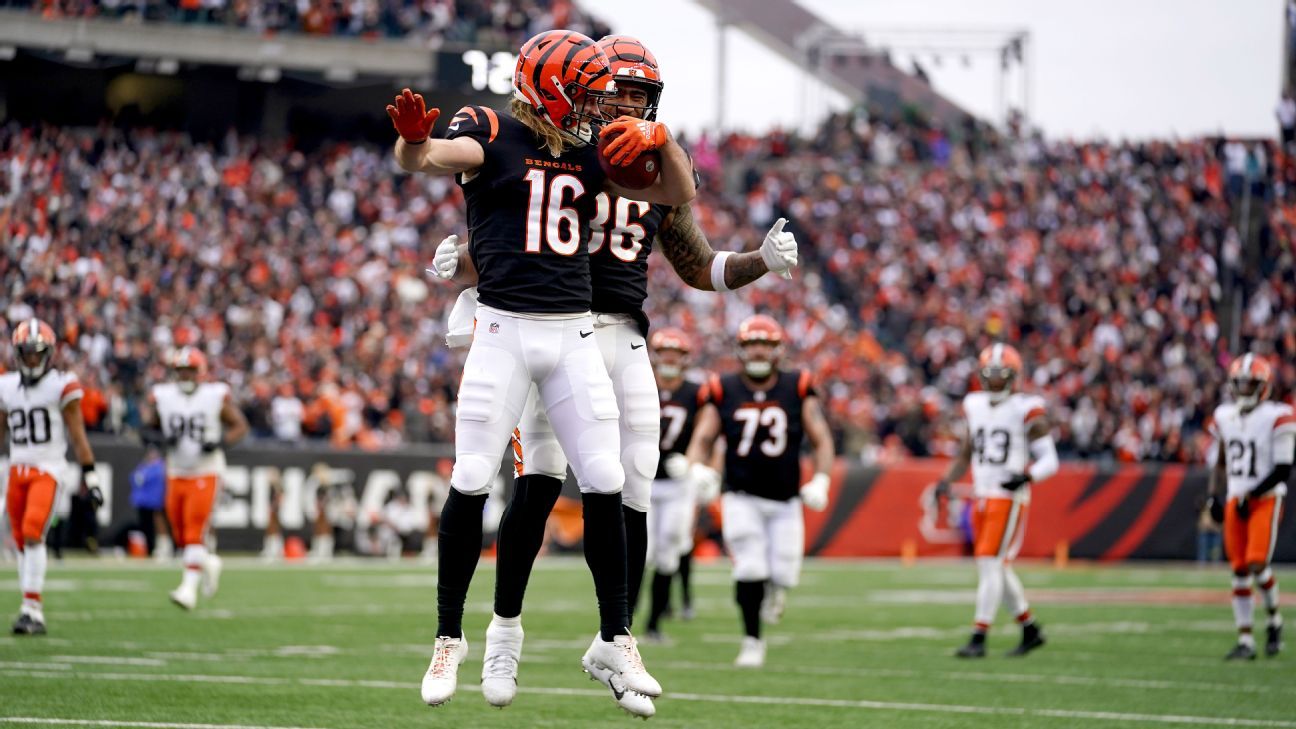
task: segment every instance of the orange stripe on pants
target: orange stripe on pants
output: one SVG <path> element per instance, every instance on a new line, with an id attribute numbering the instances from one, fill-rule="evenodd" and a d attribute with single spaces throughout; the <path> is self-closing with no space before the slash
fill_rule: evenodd
<path id="1" fill-rule="evenodd" d="M 11 531 L 20 548 L 23 543 L 43 541 L 52 516 L 58 485 L 53 475 L 34 467 L 25 465 L 15 465 L 10 468 L 6 507 L 10 520 Z"/>
<path id="2" fill-rule="evenodd" d="M 1024 530 L 1028 506 L 1024 503 L 1016 503 L 1013 499 L 1003 498 L 984 498 L 976 500 L 971 517 L 975 557 L 1002 557 L 1009 560 L 1016 556 Z"/>
<path id="3" fill-rule="evenodd" d="M 1224 525 L 1224 544 L 1231 566 L 1235 572 L 1244 572 L 1249 564 L 1268 565 L 1271 559 L 1278 522 L 1281 518 L 1281 497 L 1272 494 L 1261 498 L 1251 500 L 1249 504 L 1249 517 L 1243 520 L 1237 513 L 1237 498 L 1231 498 L 1227 501 Z"/>
<path id="4" fill-rule="evenodd" d="M 167 482 L 167 490 L 165 507 L 176 545 L 181 547 L 203 543 L 216 496 L 218 481 L 215 475 L 195 477 L 168 477 Z"/>

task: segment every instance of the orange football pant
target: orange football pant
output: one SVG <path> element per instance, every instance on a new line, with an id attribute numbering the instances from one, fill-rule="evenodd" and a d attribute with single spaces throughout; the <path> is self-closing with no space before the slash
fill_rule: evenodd
<path id="1" fill-rule="evenodd" d="M 15 465 L 10 468 L 6 506 L 10 521 L 11 531 L 20 549 L 25 542 L 42 542 L 51 521 L 58 486 L 55 477 L 43 470 L 27 465 Z"/>
<path id="2" fill-rule="evenodd" d="M 170 522 L 175 542 L 178 547 L 203 544 L 209 520 L 214 506 L 219 479 L 214 475 L 194 477 L 168 477 L 167 482 L 167 491 L 165 505 L 166 514 Z"/>
<path id="3" fill-rule="evenodd" d="M 1028 506 L 1008 498 L 978 498 L 974 504 L 971 519 L 975 557 L 1000 557 L 1006 560 L 1012 560 L 1019 550 L 1022 536 L 1024 532 Z"/>
<path id="4" fill-rule="evenodd" d="M 1245 572 L 1250 564 L 1269 565 L 1276 542 L 1278 524 L 1282 517 L 1282 497 L 1273 493 L 1249 502 L 1249 518 L 1243 519 L 1237 514 L 1237 498 L 1229 498 L 1226 505 L 1223 537 L 1226 554 L 1235 573 Z"/>

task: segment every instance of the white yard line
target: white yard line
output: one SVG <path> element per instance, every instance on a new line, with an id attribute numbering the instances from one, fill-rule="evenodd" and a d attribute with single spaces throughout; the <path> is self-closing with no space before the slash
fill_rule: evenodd
<path id="1" fill-rule="evenodd" d="M 126 720 L 101 720 L 28 717 L 0 717 L 0 724 L 82 726 L 111 727 L 126 727 L 148 729 L 315 729 L 307 727 L 298 727 L 232 724 L 153 722 Z"/>
<path id="2" fill-rule="evenodd" d="M 902 712 L 1036 717 L 1153 724 L 1276 728 L 1281 729 L 1296 729 L 1296 721 L 1251 719 L 1164 714 L 1155 714 L 1016 707 L 998 707 L 971 705 L 816 698 L 686 693 L 670 693 L 664 699 L 732 704 L 786 705 Z M 377 688 L 413 691 L 418 687 L 414 682 L 338 679 L 320 679 L 244 676 L 139 674 L 123 673 L 54 673 L 3 671 L 0 675 L 17 678 L 35 678 L 65 680 L 69 678 L 120 681 L 322 686 L 338 688 Z M 520 687 L 523 693 L 606 698 L 609 694 L 604 690 L 548 687 Z M 191 724 L 107 723 L 96 726 L 125 726 L 167 729 L 244 729 L 236 726 Z M 68 720 L 48 720 L 59 723 L 85 723 Z M 477 689 L 477 685 L 461 684 L 466 689 Z M 245 729 L 269 729 L 258 726 Z"/>

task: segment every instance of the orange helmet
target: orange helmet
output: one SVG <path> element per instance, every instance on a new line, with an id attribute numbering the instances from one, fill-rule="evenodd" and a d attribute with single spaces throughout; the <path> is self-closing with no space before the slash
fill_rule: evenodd
<path id="1" fill-rule="evenodd" d="M 691 343 L 687 335 L 682 330 L 672 327 L 667 327 L 654 332 L 650 340 L 650 344 L 653 351 L 674 350 L 687 354 L 692 351 Z"/>
<path id="2" fill-rule="evenodd" d="M 174 351 L 171 358 L 171 367 L 174 369 L 193 369 L 200 375 L 205 374 L 207 367 L 207 361 L 205 355 L 197 348 L 190 346 L 184 346 Z"/>
<path id="3" fill-rule="evenodd" d="M 1250 409 L 1267 397 L 1272 381 L 1272 368 L 1268 361 L 1252 353 L 1248 353 L 1232 361 L 1229 367 L 1228 376 L 1230 388 L 1238 404 L 1245 409 Z"/>
<path id="4" fill-rule="evenodd" d="M 648 101 L 644 106 L 639 108 L 641 118 L 651 121 L 656 119 L 661 92 L 664 87 L 658 63 L 655 57 L 642 42 L 633 37 L 625 35 L 608 35 L 600 39 L 597 44 L 607 57 L 609 62 L 611 75 L 618 85 L 624 83 L 642 85 L 648 93 Z"/>
<path id="5" fill-rule="evenodd" d="M 784 336 L 782 327 L 773 319 L 767 315 L 757 314 L 746 318 L 740 325 L 738 333 L 739 346 L 751 343 L 760 342 L 765 342 L 777 345 L 781 344 Z"/>
<path id="6" fill-rule="evenodd" d="M 581 33 L 559 30 L 551 30 L 536 35 L 522 46 L 514 73 L 514 87 L 517 98 L 529 104 L 553 125 L 581 144 L 592 144 L 597 136 L 597 127 L 603 122 L 595 103 L 593 116 L 583 110 L 586 98 L 609 96 L 615 93 L 615 84 L 609 71 L 607 57 L 594 41 Z"/>
<path id="7" fill-rule="evenodd" d="M 999 401 L 1005 398 L 1011 393 L 1014 382 L 1020 374 L 1023 368 L 1022 358 L 1016 349 L 1010 345 L 999 343 L 984 348 L 979 355 L 978 374 L 982 389 L 991 394 L 992 401 Z M 1002 383 L 996 386 L 996 379 Z"/>
<path id="8" fill-rule="evenodd" d="M 32 318 L 22 322 L 16 327 L 12 337 L 12 343 L 22 381 L 26 384 L 31 384 L 40 380 L 48 371 L 57 341 L 53 329 L 46 323 L 36 318 Z"/>

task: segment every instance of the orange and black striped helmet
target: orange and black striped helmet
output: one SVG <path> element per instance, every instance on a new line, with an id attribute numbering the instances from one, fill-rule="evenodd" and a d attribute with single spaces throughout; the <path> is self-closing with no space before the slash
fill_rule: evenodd
<path id="1" fill-rule="evenodd" d="M 522 46 L 514 76 L 516 97 L 529 104 L 558 129 L 583 144 L 592 144 L 597 138 L 598 128 L 603 121 L 598 103 L 585 103 L 615 94 L 615 84 L 610 73 L 607 57 L 594 41 L 580 32 L 552 30 L 537 34 Z"/>
<path id="2" fill-rule="evenodd" d="M 642 107 L 634 107 L 639 109 L 638 117 L 651 121 L 656 119 L 661 93 L 664 85 L 657 60 L 641 41 L 631 36 L 623 35 L 608 35 L 598 40 L 598 45 L 608 58 L 612 77 L 618 85 L 629 84 L 642 86 L 648 94 L 648 102 Z"/>

